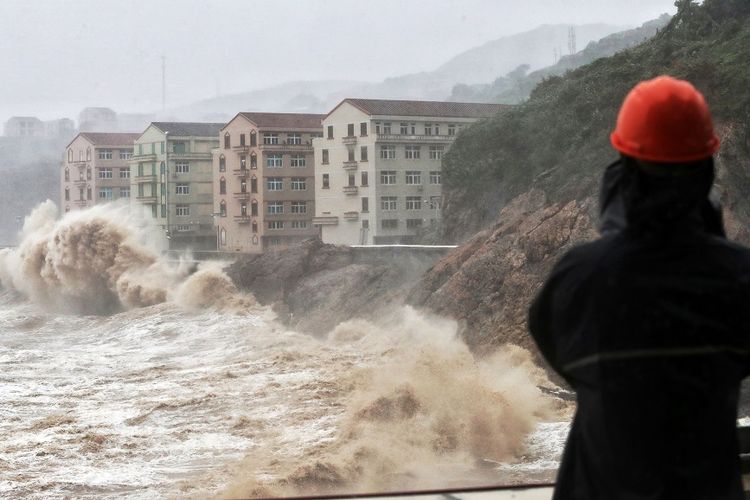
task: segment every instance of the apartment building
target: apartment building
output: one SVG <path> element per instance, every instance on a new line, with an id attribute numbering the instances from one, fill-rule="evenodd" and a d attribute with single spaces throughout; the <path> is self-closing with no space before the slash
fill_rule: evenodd
<path id="1" fill-rule="evenodd" d="M 116 200 L 122 198 L 130 199 L 130 169 L 129 162 L 133 154 L 133 144 L 140 134 L 124 133 L 103 133 L 85 132 L 77 135 L 67 146 L 65 156 L 61 166 L 61 207 L 66 212 Z"/>
<path id="2" fill-rule="evenodd" d="M 490 117 L 507 106 L 502 105 L 471 103 L 364 99 L 345 99 L 323 119 L 323 137 L 314 140 L 316 187 L 316 216 L 313 223 L 321 227 L 323 242 L 338 244 L 383 244 L 408 243 L 423 226 L 438 222 L 442 205 L 441 184 L 441 159 L 462 128 L 482 118 Z"/>
<path id="3" fill-rule="evenodd" d="M 213 201 L 212 150 L 219 146 L 219 132 L 224 123 L 153 122 L 135 140 L 133 157 L 130 162 L 132 199 L 133 203 L 142 204 L 167 234 L 170 249 L 216 250 L 217 235 L 214 230 L 213 217 Z"/>
<path id="4" fill-rule="evenodd" d="M 324 114 L 262 113 L 249 112 L 236 115 L 220 132 L 220 147 L 214 151 L 214 208 L 219 250 L 232 252 L 261 253 L 269 249 L 280 249 L 318 235 L 320 231 L 311 223 L 315 212 L 315 179 L 312 141 L 322 135 L 321 121 Z"/>

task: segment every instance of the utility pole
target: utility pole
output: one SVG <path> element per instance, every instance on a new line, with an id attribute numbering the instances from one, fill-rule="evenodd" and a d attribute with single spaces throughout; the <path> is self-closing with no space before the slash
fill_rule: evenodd
<path id="1" fill-rule="evenodd" d="M 568 33 L 568 44 L 569 54 L 572 55 L 577 52 L 576 31 L 575 26 L 570 26 Z"/>
<path id="2" fill-rule="evenodd" d="M 162 62 L 162 111 L 166 111 L 166 60 L 165 56 L 161 56 Z"/>

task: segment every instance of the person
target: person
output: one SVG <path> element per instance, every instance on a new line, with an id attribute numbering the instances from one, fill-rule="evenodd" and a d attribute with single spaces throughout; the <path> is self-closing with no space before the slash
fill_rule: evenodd
<path id="1" fill-rule="evenodd" d="M 714 177 L 713 155 L 720 149 L 705 99 L 690 83 L 665 76 L 639 83 L 625 98 L 610 141 L 621 157 L 604 172 L 600 196 L 600 239 L 570 249 L 554 267 L 529 310 L 529 329 L 541 352 L 553 369 L 576 391 L 577 407 L 559 468 L 554 499 L 743 499 L 736 424 L 740 383 L 750 368 L 750 250 L 725 239 L 719 207 L 709 197 Z"/>

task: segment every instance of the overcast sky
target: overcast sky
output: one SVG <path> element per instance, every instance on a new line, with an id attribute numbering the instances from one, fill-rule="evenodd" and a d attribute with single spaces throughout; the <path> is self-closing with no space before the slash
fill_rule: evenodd
<path id="1" fill-rule="evenodd" d="M 161 109 L 161 55 L 167 57 L 167 106 L 176 106 L 216 95 L 246 91 L 292 80 L 344 79 L 375 82 L 391 76 L 433 69 L 461 51 L 503 36 L 528 30 L 542 24 L 600 22 L 634 27 L 665 12 L 675 13 L 674 0 L 381 0 L 364 2 L 360 0 L 67 0 L 0 0 L 0 122 L 12 115 L 34 115 L 47 119 L 64 116 L 75 118 L 83 106 L 109 106 L 120 112 L 151 111 Z"/>

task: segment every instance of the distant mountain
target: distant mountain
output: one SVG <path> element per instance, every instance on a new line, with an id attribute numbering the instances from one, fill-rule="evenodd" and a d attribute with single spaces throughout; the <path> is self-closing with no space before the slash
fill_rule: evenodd
<path id="1" fill-rule="evenodd" d="M 531 69 L 529 65 L 521 65 L 503 76 L 497 77 L 500 73 L 496 74 L 493 82 L 488 84 L 468 85 L 466 84 L 475 79 L 473 75 L 464 82 L 454 87 L 448 100 L 496 103 L 515 104 L 527 99 L 534 87 L 546 77 L 563 75 L 568 71 L 585 65 L 603 57 L 607 57 L 643 42 L 655 36 L 657 32 L 667 26 L 671 18 L 668 14 L 663 14 L 659 18 L 645 23 L 640 27 L 611 34 L 597 41 L 592 41 L 582 50 L 574 54 L 561 57 L 557 63 L 533 72 L 527 75 L 526 72 Z"/>
<path id="2" fill-rule="evenodd" d="M 531 69 L 545 67 L 553 62 L 555 52 L 560 54 L 567 49 L 569 28 L 574 27 L 578 46 L 582 46 L 625 28 L 603 24 L 572 25 L 563 24 L 559 25 L 544 25 L 527 32 L 503 37 L 458 54 L 433 71 L 410 74 L 386 79 L 377 83 L 341 81 L 303 81 L 291 82 L 265 89 L 202 100 L 185 107 L 169 110 L 169 118 L 198 120 L 230 118 L 239 111 L 326 112 L 345 97 L 445 100 L 457 83 L 473 83 L 490 81 L 522 64 L 528 64 Z"/>

